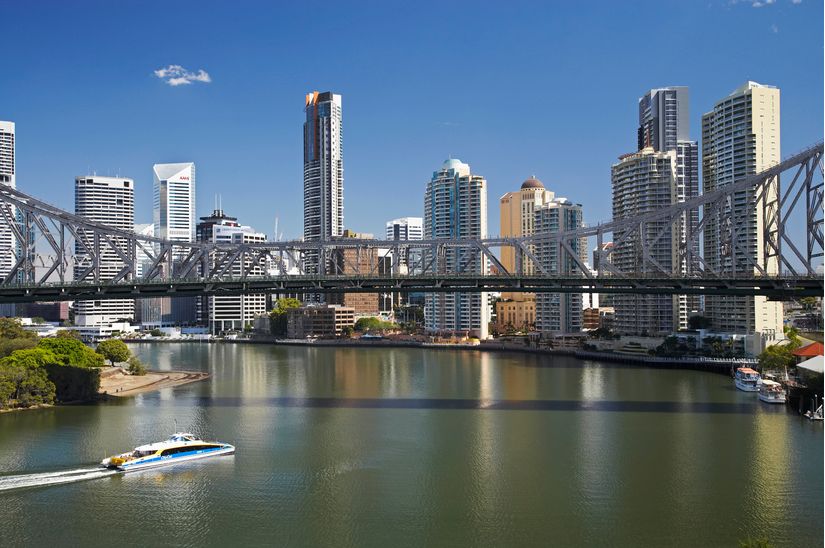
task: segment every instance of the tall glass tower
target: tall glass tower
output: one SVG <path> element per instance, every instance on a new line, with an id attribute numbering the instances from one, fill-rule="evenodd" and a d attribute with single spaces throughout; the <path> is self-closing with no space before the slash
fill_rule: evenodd
<path id="1" fill-rule="evenodd" d="M 322 241 L 342 236 L 344 227 L 343 186 L 343 157 L 342 106 L 341 95 L 330 92 L 321 93 L 314 91 L 306 95 L 305 106 L 306 120 L 304 124 L 304 241 Z M 308 253 L 304 258 L 304 267 L 307 273 L 321 273 L 318 254 Z"/>

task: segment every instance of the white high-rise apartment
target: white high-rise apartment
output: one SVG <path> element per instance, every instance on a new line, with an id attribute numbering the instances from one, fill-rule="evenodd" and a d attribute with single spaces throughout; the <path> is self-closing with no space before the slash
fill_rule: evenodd
<path id="1" fill-rule="evenodd" d="M 449 159 L 434 173 L 426 188 L 425 199 L 424 234 L 426 239 L 486 238 L 487 234 L 487 201 L 486 180 L 481 176 L 471 174 L 470 166 L 456 159 Z M 428 331 L 435 332 L 467 333 L 486 340 L 489 331 L 490 311 L 487 293 L 426 293 L 425 298 L 425 326 Z M 467 250 L 447 249 L 443 258 L 442 269 L 445 274 L 457 273 L 461 264 L 465 273 L 487 274 L 489 270 L 488 259 L 478 256 L 467 256 Z"/>
<path id="2" fill-rule="evenodd" d="M 15 123 L 8 121 L 0 121 L 0 183 L 16 189 L 15 131 Z M 0 215 L 0 281 L 8 275 L 14 264 L 17 243 L 12 231 L 4 217 Z M 12 216 L 17 215 L 14 207 L 11 211 Z M 4 309 L 0 306 L 0 314 L 4 315 Z"/>
<path id="3" fill-rule="evenodd" d="M 710 192 L 780 163 L 780 92 L 778 88 L 749 81 L 715 104 L 714 109 L 702 116 L 702 163 L 704 192 Z M 741 192 L 734 197 L 733 207 L 748 216 L 748 222 L 733 235 L 730 227 L 713 216 L 708 218 L 704 231 L 704 257 L 709 267 L 723 274 L 754 275 L 759 273 L 747 258 L 761 265 L 766 257 L 761 234 L 764 228 L 763 203 L 758 201 L 755 208 L 746 206 L 747 192 Z M 763 296 L 748 297 L 707 296 L 705 300 L 705 312 L 711 319 L 716 330 L 734 333 L 760 333 L 764 342 L 769 343 L 784 338 L 782 303 L 769 301 Z M 767 270 L 768 274 L 779 274 L 778 261 L 774 258 L 768 261 Z M 777 190 L 774 185 L 763 199 L 770 202 L 776 199 Z"/>
<path id="4" fill-rule="evenodd" d="M 343 163 L 342 98 L 338 94 L 314 91 L 306 95 L 305 105 L 304 144 L 304 241 L 323 241 L 343 235 L 344 221 L 343 183 L 344 179 Z M 308 273 L 316 273 L 318 269 L 318 254 L 308 253 L 305 257 L 305 268 Z"/>
<path id="5" fill-rule="evenodd" d="M 542 292 L 535 295 L 535 320 L 536 328 L 540 333 L 555 334 L 566 334 L 581 331 L 582 325 L 582 293 L 546 293 Z M 570 202 L 565 198 L 554 198 L 548 202 L 540 205 L 534 211 L 533 233 L 537 235 L 549 235 L 578 229 L 583 226 L 583 215 L 581 205 Z M 542 243 L 536 246 L 536 258 L 547 273 L 562 275 L 573 275 L 582 273 L 576 262 L 566 253 L 561 253 L 557 244 Z M 584 255 L 587 243 L 585 239 L 576 239 L 568 243 L 580 260 Z"/>
<path id="6" fill-rule="evenodd" d="M 657 152 L 650 146 L 636 153 L 624 155 L 612 166 L 613 220 L 631 219 L 640 215 L 671 206 L 676 201 L 677 151 Z M 618 333 L 657 335 L 672 333 L 679 324 L 679 297 L 666 295 L 616 294 L 613 298 L 615 310 L 615 328 Z M 647 247 L 651 258 L 669 273 L 676 273 L 678 269 L 678 229 L 674 229 L 668 220 L 647 222 L 642 237 L 646 242 L 653 242 L 659 234 L 663 234 L 654 244 Z M 650 265 L 642 260 L 642 241 L 637 233 L 627 238 L 625 230 L 615 230 L 614 235 L 614 245 L 612 253 L 612 263 L 619 271 L 643 274 L 662 274 L 657 270 L 651 271 Z"/>
<path id="7" fill-rule="evenodd" d="M 169 240 L 183 242 L 193 242 L 195 238 L 195 203 L 196 173 L 195 164 L 191 162 L 158 164 L 153 165 L 154 192 L 153 209 L 153 220 L 155 236 Z M 174 298 L 145 299 L 147 313 L 143 323 L 160 326 L 175 325 L 189 325 L 195 323 L 197 311 L 197 298 L 184 297 Z M 188 251 L 184 248 L 175 246 L 172 251 L 173 261 L 182 259 Z"/>
<path id="8" fill-rule="evenodd" d="M 638 151 L 649 147 L 658 152 L 676 152 L 675 179 L 675 202 L 683 202 L 699 195 L 698 154 L 698 142 L 690 139 L 689 98 L 688 88 L 683 86 L 674 86 L 651 90 L 639 99 Z M 686 329 L 689 316 L 698 309 L 698 296 L 679 295 L 676 302 L 677 328 Z M 698 210 L 683 214 L 678 226 L 677 235 L 679 243 L 684 244 L 691 234 L 695 233 L 699 223 Z M 698 270 L 697 259 L 690 260 L 686 255 L 677 266 L 677 273 L 688 275 Z M 699 252 L 699 241 L 696 237 L 690 247 L 696 256 Z"/>
<path id="9" fill-rule="evenodd" d="M 127 178 L 90 175 L 75 177 L 75 213 L 90 221 L 99 222 L 110 227 L 132 232 L 134 228 L 134 180 Z M 134 316 L 134 300 L 119 300 L 79 301 L 75 303 L 75 324 L 80 325 L 103 325 L 122 320 L 132 320 Z M 100 279 L 103 281 L 112 279 L 124 268 L 125 264 L 116 251 L 102 245 L 102 251 L 99 258 Z M 82 244 L 75 241 L 75 258 L 77 263 L 74 269 L 75 279 L 92 264 L 93 258 Z M 128 254 L 128 245 L 125 239 L 116 236 L 111 238 L 124 254 Z M 91 242 L 93 239 L 91 234 L 85 235 L 83 230 L 79 229 L 78 236 Z"/>

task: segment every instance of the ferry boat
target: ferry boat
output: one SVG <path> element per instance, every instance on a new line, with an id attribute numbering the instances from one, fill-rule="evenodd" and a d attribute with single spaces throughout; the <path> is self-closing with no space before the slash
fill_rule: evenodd
<path id="1" fill-rule="evenodd" d="M 786 403 L 786 395 L 784 389 L 780 383 L 772 380 L 763 379 L 759 387 L 758 396 L 761 401 L 768 403 Z"/>
<path id="2" fill-rule="evenodd" d="M 759 373 L 753 369 L 748 367 L 741 367 L 736 370 L 735 377 L 735 387 L 743 391 L 750 392 L 758 392 L 761 381 Z"/>
<path id="3" fill-rule="evenodd" d="M 172 435 L 168 440 L 139 446 L 133 451 L 110 457 L 101 461 L 101 466 L 125 472 L 169 465 L 208 457 L 234 454 L 235 446 L 226 443 L 204 441 L 189 433 L 180 432 Z"/>

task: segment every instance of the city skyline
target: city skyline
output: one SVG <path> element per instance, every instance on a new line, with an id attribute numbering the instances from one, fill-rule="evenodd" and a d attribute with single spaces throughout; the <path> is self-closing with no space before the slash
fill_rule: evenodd
<path id="1" fill-rule="evenodd" d="M 18 188 L 35 196 L 50 196 L 57 204 L 70 200 L 72 190 L 64 181 L 90 172 L 125 176 L 135 180 L 136 222 L 150 221 L 152 163 L 192 161 L 199 165 L 198 216 L 210 213 L 213 194 L 224 194 L 225 205 L 258 230 L 270 235 L 277 216 L 286 240 L 301 235 L 301 99 L 308 89 L 333 90 L 347 100 L 346 229 L 380 234 L 387 219 L 422 214 L 419 207 L 431 166 L 452 155 L 470 163 L 488 179 L 491 200 L 518 188 L 519 183 L 534 173 L 551 190 L 583 204 L 587 224 L 610 218 L 609 203 L 594 198 L 610 191 L 610 166 L 617 156 L 637 148 L 631 131 L 638 115 L 634 100 L 651 88 L 685 85 L 691 89 L 691 126 L 700 128 L 700 116 L 725 94 L 750 79 L 783 89 L 783 157 L 821 137 L 821 88 L 783 59 L 805 52 L 821 59 L 820 32 L 795 32 L 793 40 L 780 40 L 784 32 L 802 28 L 821 14 L 822 6 L 810 1 L 798 5 L 781 1 L 757 10 L 746 3 L 700 6 L 662 6 L 637 21 L 618 15 L 626 30 L 679 16 L 684 24 L 667 32 L 692 39 L 691 24 L 712 32 L 736 19 L 750 22 L 719 33 L 712 46 L 699 43 L 675 66 L 664 66 L 641 77 L 618 70 L 639 43 L 618 44 L 608 39 L 577 52 L 569 39 L 551 37 L 555 25 L 583 25 L 587 14 L 572 7 L 519 6 L 468 10 L 467 18 L 481 24 L 529 19 L 548 33 L 532 33 L 526 39 L 517 24 L 499 31 L 498 53 L 485 47 L 429 46 L 416 55 L 399 50 L 398 41 L 390 41 L 390 52 L 372 60 L 380 73 L 390 76 L 411 63 L 410 78 L 431 72 L 439 59 L 446 58 L 484 86 L 476 92 L 453 98 L 410 85 L 407 79 L 380 78 L 368 71 L 357 33 L 373 20 L 390 17 L 386 11 L 353 8 L 320 17 L 325 28 L 339 24 L 335 15 L 353 23 L 342 35 L 337 66 L 317 67 L 319 48 L 311 45 L 288 61 L 281 55 L 270 66 L 240 57 L 231 58 L 212 48 L 166 44 L 146 52 L 125 54 L 123 66 L 103 68 L 71 78 L 113 79 L 81 95 L 70 89 L 47 105 L 36 84 L 43 74 L 22 64 L 63 35 L 60 6 L 53 6 L 44 19 L 9 5 L 1 8 L 21 23 L 10 30 L 21 54 L 9 60 L 10 68 L 20 67 L 18 85 L 0 88 L 1 119 L 17 122 Z M 371 204 L 370 193 L 391 184 L 393 198 L 380 214 Z M 737 71 L 719 70 L 704 61 L 712 52 L 724 51 Z M 250 51 L 255 41 L 231 31 L 226 42 L 240 52 Z M 240 73 L 264 73 L 252 91 L 238 85 Z M 38 19 L 44 44 L 36 45 L 22 34 Z M 100 25 L 130 12 L 127 7 L 92 16 Z M 223 12 L 219 6 L 214 15 L 191 9 L 195 23 L 208 23 Z M 756 35 L 745 54 L 736 46 L 745 34 Z M 289 7 L 283 15 L 286 22 L 301 18 L 301 8 Z M 490 216 L 490 235 L 499 233 L 497 215 Z M 423 16 L 410 14 L 410 29 L 420 26 Z M 66 48 L 81 55 L 89 47 L 74 43 Z M 596 21 L 587 31 L 613 33 Z M 276 25 L 270 12 L 262 9 L 261 21 Z M 55 70 L 52 79 L 69 79 L 68 70 Z M 446 14 L 455 14 L 461 6 L 446 6 Z M 167 8 L 172 16 L 186 4 Z M 534 109 L 538 95 L 545 108 Z M 104 138 L 117 130 L 118 139 Z M 186 69 L 168 68 L 178 62 Z M 280 40 L 295 36 L 290 30 Z M 110 88 L 117 80 L 120 92 Z"/>

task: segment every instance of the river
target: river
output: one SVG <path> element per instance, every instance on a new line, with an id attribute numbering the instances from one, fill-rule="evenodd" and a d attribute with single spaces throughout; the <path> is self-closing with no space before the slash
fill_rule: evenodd
<path id="1" fill-rule="evenodd" d="M 263 545 L 296 546 L 733 546 L 747 538 L 767 538 L 776 546 L 821 546 L 823 541 L 823 427 L 736 390 L 728 377 L 705 372 L 641 368 L 538 355 L 464 350 L 281 347 L 233 344 L 132 344 L 137 355 L 153 368 L 205 370 L 213 375 L 206 381 L 96 405 L 69 406 L 2 414 L 0 418 L 0 540 L 2 546 Z M 237 454 L 153 471 L 96 476 L 92 468 L 103 456 L 166 437 L 176 428 L 237 445 Z M 60 474 L 73 469 L 82 481 Z"/>

